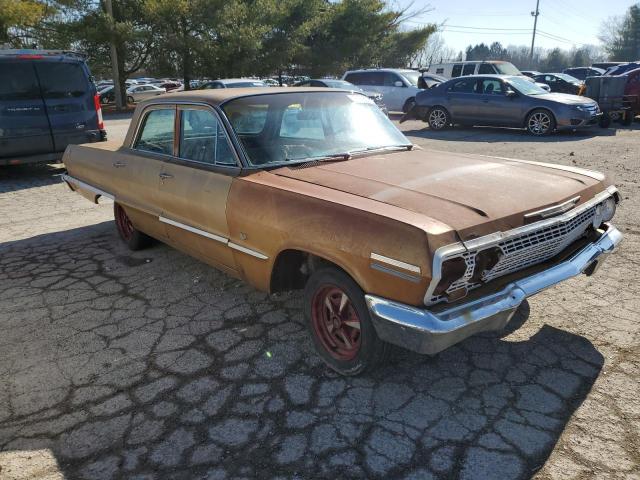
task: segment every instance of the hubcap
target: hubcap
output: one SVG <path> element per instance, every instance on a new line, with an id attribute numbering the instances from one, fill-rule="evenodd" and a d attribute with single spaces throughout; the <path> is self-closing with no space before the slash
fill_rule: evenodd
<path id="1" fill-rule="evenodd" d="M 361 340 L 361 327 L 360 320 L 354 307 L 347 294 L 337 287 L 332 285 L 324 285 L 317 290 L 312 300 L 311 313 L 314 332 L 325 350 L 337 360 L 346 361 L 353 359 L 359 351 Z"/>
<path id="2" fill-rule="evenodd" d="M 542 112 L 538 112 L 533 114 L 530 118 L 528 124 L 528 129 L 533 133 L 538 135 L 546 133 L 550 129 L 551 120 L 548 114 Z"/>
<path id="3" fill-rule="evenodd" d="M 431 127 L 435 129 L 439 129 L 443 128 L 446 124 L 446 115 L 444 111 L 438 109 L 432 111 L 429 117 L 429 123 Z"/>
<path id="4" fill-rule="evenodd" d="M 125 241 L 129 241 L 134 231 L 134 228 L 131 222 L 124 209 L 120 205 L 116 205 L 116 211 L 115 218 L 118 230 Z"/>

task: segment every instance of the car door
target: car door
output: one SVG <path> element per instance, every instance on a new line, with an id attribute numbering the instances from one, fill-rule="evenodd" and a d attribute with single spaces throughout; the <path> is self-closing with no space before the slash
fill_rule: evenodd
<path id="1" fill-rule="evenodd" d="M 54 151 L 53 142 L 44 102 L 42 98 L 34 67 L 31 60 L 17 60 L 15 61 L 1 61 L 0 66 L 0 157 L 6 158 L 10 162 L 19 156 L 37 154 L 45 154 Z"/>
<path id="2" fill-rule="evenodd" d="M 379 81 L 384 85 L 380 91 L 383 95 L 383 99 L 389 111 L 401 111 L 409 95 L 406 82 L 397 74 L 393 72 L 379 72 L 380 79 Z"/>
<path id="3" fill-rule="evenodd" d="M 478 116 L 479 103 L 481 102 L 481 96 L 476 93 L 477 78 L 473 77 L 471 78 L 461 78 L 457 81 L 453 82 L 448 88 L 446 96 L 447 102 L 447 107 L 451 115 L 454 122 L 461 122 L 463 123 L 475 120 Z"/>
<path id="4" fill-rule="evenodd" d="M 176 106 L 168 103 L 147 106 L 142 113 L 131 143 L 114 153 L 114 158 L 110 165 L 102 166 L 109 171 L 113 181 L 114 189 L 113 193 L 117 202 L 123 204 L 134 225 L 142 225 L 141 229 L 156 238 L 163 240 L 167 239 L 164 224 L 160 223 L 161 208 L 159 195 L 160 175 L 165 160 L 173 155 L 175 139 L 175 130 Z"/>
<path id="5" fill-rule="evenodd" d="M 97 92 L 94 85 L 89 81 L 89 76 L 85 65 L 78 61 L 51 61 L 43 59 L 34 62 L 49 120 L 55 152 L 63 152 L 69 144 L 79 144 L 98 140 L 98 116 L 94 97 Z"/>
<path id="6" fill-rule="evenodd" d="M 515 96 L 507 96 L 509 86 L 497 78 L 481 78 L 478 84 L 478 90 L 480 94 L 481 101 L 476 114 L 477 119 L 482 121 L 482 124 L 500 126 L 512 126 L 521 125 L 521 111 L 519 98 Z"/>
<path id="7" fill-rule="evenodd" d="M 233 180 L 240 170 L 238 160 L 231 146 L 218 115 L 209 105 L 178 105 L 177 128 L 179 139 L 176 145 L 176 156 L 166 159 L 162 166 L 159 190 L 161 213 L 160 220 L 165 226 L 165 231 L 170 243 L 185 251 L 201 258 L 228 272 L 234 272 L 236 268 L 232 249 L 228 247 L 229 231 L 226 218 L 226 206 L 228 194 Z"/>

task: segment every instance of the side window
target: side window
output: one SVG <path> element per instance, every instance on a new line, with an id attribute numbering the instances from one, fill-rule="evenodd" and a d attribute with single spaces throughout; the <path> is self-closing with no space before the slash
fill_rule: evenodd
<path id="1" fill-rule="evenodd" d="M 480 75 L 487 74 L 492 74 L 496 73 L 495 69 L 493 65 L 488 63 L 481 63 L 479 67 L 478 74 L 482 74 Z"/>
<path id="2" fill-rule="evenodd" d="M 553 76 L 549 75 L 545 75 L 544 79 L 544 83 L 554 83 L 556 82 L 556 78 Z"/>
<path id="3" fill-rule="evenodd" d="M 473 75 L 475 72 L 475 68 L 476 64 L 465 64 L 464 67 L 462 75 L 465 76 L 469 75 Z"/>
<path id="4" fill-rule="evenodd" d="M 326 86 L 321 82 L 316 80 L 314 80 L 310 82 L 305 82 L 304 86 L 309 86 L 309 85 L 313 87 L 322 87 Z"/>
<path id="5" fill-rule="evenodd" d="M 453 83 L 449 90 L 456 93 L 475 93 L 476 87 L 476 83 L 477 83 L 476 79 L 468 79 L 464 80 L 461 80 Z"/>
<path id="6" fill-rule="evenodd" d="M 452 78 L 455 78 L 461 76 L 462 70 L 462 64 L 457 64 L 453 66 L 452 73 Z"/>
<path id="7" fill-rule="evenodd" d="M 503 94 L 503 88 L 502 84 L 499 80 L 493 79 L 483 79 L 482 82 L 482 93 L 486 95 L 499 95 Z"/>
<path id="8" fill-rule="evenodd" d="M 436 74 L 443 74 L 444 72 L 444 68 L 437 68 L 436 70 Z"/>
<path id="9" fill-rule="evenodd" d="M 361 74 L 359 73 L 350 73 L 345 76 L 345 81 L 347 81 L 356 85 L 360 85 L 361 83 Z"/>
<path id="10" fill-rule="evenodd" d="M 225 132 L 213 112 L 200 109 L 182 110 L 180 132 L 179 157 L 185 159 L 213 165 L 237 165 Z"/>
<path id="11" fill-rule="evenodd" d="M 169 155 L 173 155 L 175 108 L 167 108 L 165 109 L 151 110 L 144 118 L 139 137 L 135 144 L 134 148 L 139 150 Z"/>
<path id="12" fill-rule="evenodd" d="M 388 86 L 393 87 L 395 86 L 395 82 L 399 81 L 403 83 L 402 80 L 399 76 L 393 73 L 389 72 L 384 72 L 383 75 L 384 82 L 384 86 Z"/>

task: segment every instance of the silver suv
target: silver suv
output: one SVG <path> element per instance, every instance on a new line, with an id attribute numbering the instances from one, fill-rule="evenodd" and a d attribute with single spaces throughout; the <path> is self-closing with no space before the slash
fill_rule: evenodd
<path id="1" fill-rule="evenodd" d="M 358 86 L 367 91 L 377 92 L 383 94 L 383 100 L 389 111 L 403 111 L 405 113 L 411 109 L 415 103 L 415 96 L 420 90 L 418 87 L 419 72 L 408 69 L 386 69 L 368 69 L 348 71 L 343 75 L 342 79 Z"/>

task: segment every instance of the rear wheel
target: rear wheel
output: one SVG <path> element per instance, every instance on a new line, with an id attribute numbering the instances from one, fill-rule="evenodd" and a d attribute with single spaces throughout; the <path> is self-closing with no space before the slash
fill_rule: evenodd
<path id="1" fill-rule="evenodd" d="M 443 107 L 437 106 L 430 109 L 427 115 L 427 120 L 429 127 L 433 130 L 442 130 L 448 127 L 451 123 L 451 118 L 449 112 Z"/>
<path id="2" fill-rule="evenodd" d="M 114 214 L 116 226 L 121 239 L 126 243 L 130 250 L 136 251 L 148 247 L 152 242 L 152 238 L 136 229 L 135 228 L 129 218 L 124 208 L 120 205 L 116 203 L 114 206 Z"/>
<path id="3" fill-rule="evenodd" d="M 379 339 L 372 322 L 364 297 L 364 293 L 352 278 L 336 268 L 324 268 L 315 272 L 309 279 L 305 288 L 305 314 L 316 351 L 328 366 L 342 375 L 356 375 L 376 366 L 386 359 L 390 346 Z"/>
<path id="4" fill-rule="evenodd" d="M 529 114 L 526 120 L 526 125 L 527 131 L 533 135 L 540 136 L 548 135 L 555 130 L 556 124 L 555 119 L 549 110 L 540 109 L 536 109 Z"/>

